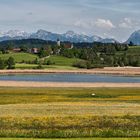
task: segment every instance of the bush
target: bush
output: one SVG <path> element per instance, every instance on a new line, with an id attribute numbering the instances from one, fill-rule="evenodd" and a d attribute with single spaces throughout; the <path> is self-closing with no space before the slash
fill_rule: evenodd
<path id="1" fill-rule="evenodd" d="M 38 58 L 36 58 L 33 62 L 33 64 L 38 64 L 39 62 Z"/>
<path id="2" fill-rule="evenodd" d="M 7 61 L 8 69 L 15 69 L 15 61 L 13 57 L 9 57 L 9 59 Z"/>
<path id="3" fill-rule="evenodd" d="M 39 66 L 36 67 L 36 69 L 43 69 L 43 67 L 41 63 L 37 65 Z"/>
<path id="4" fill-rule="evenodd" d="M 91 69 L 94 68 L 93 64 L 89 61 L 80 61 L 73 64 L 74 68 L 75 67 L 87 69 Z"/>
<path id="5" fill-rule="evenodd" d="M 74 67 L 82 68 L 85 68 L 86 70 L 87 66 L 86 63 L 82 61 L 80 61 L 73 64 Z"/>
<path id="6" fill-rule="evenodd" d="M 106 66 L 99 64 L 95 64 L 94 63 L 93 68 L 104 68 Z"/>
<path id="7" fill-rule="evenodd" d="M 5 61 L 0 58 L 0 69 L 5 69 L 6 66 Z"/>
<path id="8" fill-rule="evenodd" d="M 45 62 L 42 64 L 47 65 L 54 65 L 56 63 L 54 61 L 50 60 L 46 61 L 45 59 Z"/>
<path id="9" fill-rule="evenodd" d="M 9 57 L 8 60 L 2 60 L 0 57 L 0 69 L 5 69 L 7 66 L 7 69 L 15 69 L 15 61 L 13 57 Z"/>

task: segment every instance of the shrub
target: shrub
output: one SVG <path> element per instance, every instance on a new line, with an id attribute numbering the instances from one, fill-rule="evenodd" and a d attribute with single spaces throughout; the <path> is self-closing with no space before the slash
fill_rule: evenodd
<path id="1" fill-rule="evenodd" d="M 6 66 L 5 61 L 0 58 L 0 69 L 5 69 Z"/>
<path id="2" fill-rule="evenodd" d="M 54 61 L 50 60 L 46 61 L 46 59 L 43 64 L 46 65 L 54 65 L 56 63 Z"/>
<path id="3" fill-rule="evenodd" d="M 41 63 L 40 62 L 36 68 L 37 69 L 43 69 L 43 67 Z"/>
<path id="4" fill-rule="evenodd" d="M 15 69 L 15 61 L 13 57 L 9 57 L 9 59 L 7 61 L 8 69 Z"/>
<path id="5" fill-rule="evenodd" d="M 93 64 L 89 61 L 80 61 L 73 64 L 74 68 L 75 67 L 87 69 L 91 69 L 94 68 Z"/>

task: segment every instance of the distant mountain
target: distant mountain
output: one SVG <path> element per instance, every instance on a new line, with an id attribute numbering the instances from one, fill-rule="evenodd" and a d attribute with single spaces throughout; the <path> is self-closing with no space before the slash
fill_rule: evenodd
<path id="1" fill-rule="evenodd" d="M 62 41 L 68 41 L 77 43 L 78 42 L 90 42 L 97 41 L 101 40 L 101 38 L 97 36 L 94 36 L 90 37 L 86 35 L 80 34 L 78 34 L 72 31 L 67 31 L 66 33 L 62 34 L 58 34 L 50 32 L 43 30 L 38 30 L 37 32 L 32 34 L 30 37 L 31 38 L 36 38 L 46 40 L 56 41 L 58 39 Z"/>
<path id="2" fill-rule="evenodd" d="M 133 32 L 127 41 L 125 42 L 129 44 L 131 42 L 135 45 L 140 45 L 140 30 L 137 31 L 134 32 L 134 34 Z"/>
<path id="3" fill-rule="evenodd" d="M 26 39 L 30 38 L 30 34 L 26 32 L 18 30 L 10 30 L 7 32 L 0 32 L 0 41 L 13 40 L 18 39 L 16 40 L 22 39 Z"/>
<path id="4" fill-rule="evenodd" d="M 105 39 L 101 39 L 100 42 L 105 43 L 117 43 L 115 42 L 120 43 L 118 41 L 112 38 L 107 38 Z"/>
<path id="5" fill-rule="evenodd" d="M 19 37 L 24 37 L 28 38 L 30 35 L 30 34 L 24 31 L 16 30 L 10 30 L 7 32 L 0 32 L 0 36 L 3 37 L 12 37 L 10 38 Z"/>
<path id="6" fill-rule="evenodd" d="M 89 36 L 82 34 L 78 34 L 72 31 L 67 31 L 66 33 L 62 34 L 60 34 L 49 32 L 45 30 L 39 29 L 36 33 L 32 33 L 32 34 L 22 31 L 16 30 L 11 30 L 7 32 L 1 33 L 0 34 L 0 41 L 10 40 L 14 40 L 18 39 L 16 40 L 25 39 L 40 39 L 48 41 L 48 40 L 52 41 L 56 41 L 58 39 L 62 41 L 68 41 L 76 43 L 79 42 L 90 42 L 88 43 L 95 42 L 109 43 L 113 43 L 117 42 L 116 40 L 108 38 L 106 39 L 104 39 L 100 37 L 95 35 L 91 36 Z"/>
<path id="7" fill-rule="evenodd" d="M 65 41 L 76 42 L 90 42 L 99 41 L 101 38 L 98 36 L 89 36 L 82 34 L 78 34 L 72 31 L 69 31 L 64 34 L 62 34 L 62 38 L 61 39 Z"/>
<path id="8" fill-rule="evenodd" d="M 50 32 L 43 30 L 38 30 L 37 32 L 32 34 L 30 37 L 30 38 L 34 38 L 46 40 L 56 41 L 58 39 L 62 41 L 68 41 L 76 43 L 79 42 L 90 42 L 88 43 L 95 42 L 110 43 L 112 43 L 119 42 L 114 39 L 108 38 L 104 39 L 100 37 L 95 35 L 91 36 L 89 36 L 82 34 L 78 34 L 72 31 L 67 31 L 66 33 L 62 34 L 58 34 Z"/>
<path id="9" fill-rule="evenodd" d="M 49 32 L 45 30 L 40 29 L 40 31 L 39 29 L 36 33 L 32 33 L 30 37 L 31 38 L 39 39 L 46 40 L 57 41 L 57 40 L 60 36 L 60 35 L 55 33 Z"/>

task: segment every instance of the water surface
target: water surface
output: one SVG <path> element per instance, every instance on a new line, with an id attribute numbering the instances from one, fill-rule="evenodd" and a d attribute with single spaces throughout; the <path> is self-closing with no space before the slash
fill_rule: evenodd
<path id="1" fill-rule="evenodd" d="M 3 81 L 25 81 L 42 82 L 73 82 L 100 82 L 105 82 L 122 83 L 140 83 L 140 77 L 128 76 L 127 77 L 125 76 L 106 75 L 102 75 L 88 74 L 35 74 L 25 75 L 27 74 L 18 75 L 14 74 L 16 75 L 0 75 L 0 80 Z"/>

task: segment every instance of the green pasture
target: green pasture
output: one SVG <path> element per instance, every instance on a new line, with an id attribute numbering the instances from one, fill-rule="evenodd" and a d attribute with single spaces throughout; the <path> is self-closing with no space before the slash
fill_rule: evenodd
<path id="1" fill-rule="evenodd" d="M 80 59 L 74 58 L 69 58 L 61 56 L 51 56 L 45 60 L 48 60 L 46 61 L 51 60 L 53 62 L 55 62 L 55 65 L 60 66 L 72 66 L 75 62 L 80 61 Z"/>
<path id="2" fill-rule="evenodd" d="M 126 137 L 132 138 L 133 137 L 140 137 L 140 88 L 17 88 L 6 88 L 0 87 L 0 137 L 4 137 L 15 138 L 50 138 L 55 140 L 54 138 L 68 138 L 80 138 L 72 140 L 81 140 L 82 138 L 86 140 L 92 140 L 90 139 L 101 140 L 97 137 L 109 138 L 112 140 L 118 140 L 117 138 L 123 137 L 123 140 L 131 140 Z M 114 139 L 110 138 L 114 137 Z M 131 139 L 136 140 L 138 139 Z"/>
<path id="3" fill-rule="evenodd" d="M 139 140 L 139 138 L 76 138 L 68 139 L 70 138 L 63 139 L 59 138 L 61 139 L 39 139 L 35 138 L 37 139 L 27 138 L 26 139 L 20 138 L 21 139 L 15 138 L 0 138 L 0 140 Z"/>
<path id="4" fill-rule="evenodd" d="M 16 63 L 22 63 L 24 61 L 33 61 L 37 58 L 39 57 L 36 55 L 31 54 L 27 53 L 10 53 L 8 54 L 0 54 L 0 58 L 6 60 L 10 57 L 13 57 L 14 58 Z"/>

